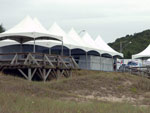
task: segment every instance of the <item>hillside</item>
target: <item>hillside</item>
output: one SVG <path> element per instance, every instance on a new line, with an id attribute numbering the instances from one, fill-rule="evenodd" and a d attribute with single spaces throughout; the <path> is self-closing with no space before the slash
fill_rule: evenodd
<path id="1" fill-rule="evenodd" d="M 48 82 L 30 82 L 26 80 L 12 76 L 8 75 L 0 74 L 0 113 L 59 113 L 149 113 L 150 109 L 150 79 L 140 77 L 131 75 L 124 73 L 108 72 L 90 71 L 86 71 L 82 70 L 74 72 L 72 77 L 68 78 L 62 78 Z"/>
<path id="2" fill-rule="evenodd" d="M 140 52 L 146 48 L 150 43 L 150 30 L 145 30 L 145 31 L 138 33 L 133 34 L 135 35 L 127 35 L 124 37 L 119 38 L 114 41 L 116 42 L 110 43 L 109 44 L 110 46 L 117 51 L 120 52 L 120 43 L 122 43 L 123 52 L 126 59 L 127 58 L 131 58 L 132 53 L 133 54 L 136 54 Z"/>

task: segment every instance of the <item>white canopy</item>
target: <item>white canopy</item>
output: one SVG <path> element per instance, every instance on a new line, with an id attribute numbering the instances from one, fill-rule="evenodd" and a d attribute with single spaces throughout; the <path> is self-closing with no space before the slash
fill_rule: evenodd
<path id="1" fill-rule="evenodd" d="M 28 16 L 25 18 L 18 24 L 14 27 L 8 30 L 7 31 L 0 34 L 0 40 L 2 40 L 9 39 L 14 40 L 20 43 L 22 43 L 36 39 L 45 39 L 58 40 L 62 40 L 62 37 L 60 37 L 52 35 L 47 31 L 43 29 L 37 24 Z"/>
<path id="2" fill-rule="evenodd" d="M 55 45 L 57 44 L 55 43 L 59 43 L 60 46 L 61 44 L 61 43 L 55 40 L 37 40 L 36 43 L 36 45 L 47 47 L 51 47 Z M 46 30 L 37 18 L 34 18 L 33 21 L 37 24 L 35 25 L 39 25 L 38 26 L 41 30 L 49 33 L 50 35 L 49 31 Z M 27 42 L 26 44 L 33 44 L 33 41 L 29 41 L 31 42 Z M 58 37 L 60 37 L 59 35 Z M 55 34 L 55 36 L 56 36 L 56 35 Z"/>
<path id="3" fill-rule="evenodd" d="M 100 49 L 104 52 L 102 53 L 107 53 L 113 55 L 111 56 L 116 56 L 117 55 L 123 57 L 123 54 L 118 52 L 114 50 L 108 45 L 107 44 L 101 37 L 100 35 L 95 39 L 95 43 L 99 48 Z"/>
<path id="4" fill-rule="evenodd" d="M 74 40 L 73 40 L 70 38 L 68 36 L 60 26 L 55 22 L 51 27 L 49 30 L 50 33 L 55 35 L 59 35 L 63 37 L 63 40 L 64 46 L 68 47 L 70 49 L 76 48 L 77 47 L 73 44 L 75 43 Z M 56 45 L 60 44 L 56 42 L 55 45 Z"/>
<path id="5" fill-rule="evenodd" d="M 123 56 L 122 54 L 117 52 L 110 47 L 102 40 L 100 36 L 99 35 L 95 41 L 94 41 L 88 33 L 86 32 L 84 36 L 81 39 L 80 37 L 73 28 L 72 28 L 68 34 L 66 34 L 63 30 L 58 24 L 54 23 L 49 30 L 49 32 L 46 30 L 38 20 L 39 19 L 35 18 L 34 19 L 33 21 L 29 16 L 27 17 L 17 25 L 11 29 L 5 32 L 0 34 L 0 40 L 7 39 L 6 41 L 2 41 L 0 42 L 2 46 L 14 44 L 19 44 L 17 42 L 22 43 L 31 44 L 33 44 L 33 41 L 30 41 L 34 39 L 34 40 L 38 39 L 40 39 L 36 41 L 37 46 L 38 45 L 48 47 L 52 47 L 57 45 L 61 45 L 61 42 L 57 41 L 53 41 L 56 40 L 62 40 L 62 36 L 63 38 L 64 45 L 70 49 L 72 49 L 79 48 L 84 50 L 87 52 L 93 50 L 94 50 L 100 53 L 100 54 L 107 53 L 113 55 L 111 56 L 118 55 Z M 55 39 L 53 40 L 41 40 L 44 39 L 48 39 L 46 38 L 51 39 Z M 8 40 L 9 39 L 16 40 L 14 41 Z"/>
<path id="6" fill-rule="evenodd" d="M 88 47 L 88 45 L 86 45 L 86 44 L 77 33 L 74 29 L 73 27 L 68 33 L 68 37 L 72 39 L 70 40 L 74 40 L 75 43 L 74 44 L 76 47 L 82 49 L 86 51 L 93 50 L 93 49 Z"/>
<path id="7" fill-rule="evenodd" d="M 132 55 L 132 59 L 136 59 L 140 58 L 138 59 L 146 58 L 150 58 L 150 45 L 148 45 L 148 47 L 146 49 L 139 53 L 138 54 Z"/>
<path id="8" fill-rule="evenodd" d="M 6 46 L 19 44 L 19 43 L 13 40 L 7 39 L 6 40 L 0 41 L 0 47 L 2 47 Z"/>
<path id="9" fill-rule="evenodd" d="M 82 39 L 86 45 L 87 46 L 90 48 L 92 48 L 94 50 L 99 50 L 99 49 L 96 45 L 94 41 L 88 33 L 87 32 L 83 35 Z"/>

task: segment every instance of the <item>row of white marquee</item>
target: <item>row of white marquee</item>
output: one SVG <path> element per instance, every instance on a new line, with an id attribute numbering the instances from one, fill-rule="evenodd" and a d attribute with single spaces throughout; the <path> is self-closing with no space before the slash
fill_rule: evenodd
<path id="1" fill-rule="evenodd" d="M 123 57 L 123 54 L 116 51 L 106 44 L 100 36 L 97 37 L 96 40 L 93 40 L 90 35 L 86 32 L 85 33 L 83 37 L 80 37 L 77 33 L 73 28 L 67 33 L 65 33 L 63 29 L 56 23 L 55 23 L 51 26 L 49 30 L 46 30 L 38 20 L 37 18 L 32 19 L 32 18 L 28 16 L 25 18 L 18 24 L 14 27 L 10 29 L 5 32 L 0 34 L 0 38 L 5 37 L 7 37 L 11 35 L 14 36 L 19 35 L 23 36 L 30 37 L 32 36 L 36 38 L 37 37 L 47 36 L 54 37 L 59 40 L 63 40 L 64 46 L 65 46 L 70 49 L 73 49 L 78 48 L 83 50 L 87 52 L 88 51 L 94 50 L 102 54 L 106 53 L 111 55 L 114 56 L 119 56 Z M 57 45 L 61 45 L 61 43 L 60 41 L 52 40 L 37 40 L 36 43 L 36 45 L 38 45 L 46 47 L 52 47 Z M 18 37 L 17 39 L 15 38 L 16 42 L 8 39 L 6 40 L 0 41 L 0 47 L 14 44 L 18 44 L 16 41 L 19 41 Z M 33 41 L 28 41 L 28 39 L 26 38 L 27 40 L 24 40 L 25 44 L 33 44 Z"/>

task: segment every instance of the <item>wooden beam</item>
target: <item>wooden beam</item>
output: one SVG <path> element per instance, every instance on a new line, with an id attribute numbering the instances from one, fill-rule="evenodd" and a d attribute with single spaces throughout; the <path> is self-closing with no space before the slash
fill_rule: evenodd
<path id="1" fill-rule="evenodd" d="M 44 80 L 44 77 L 42 72 L 41 69 L 37 69 L 39 70 L 39 74 L 40 74 L 43 80 Z"/>
<path id="2" fill-rule="evenodd" d="M 48 55 L 44 55 L 44 59 L 45 57 L 46 61 L 49 61 L 47 62 L 51 65 L 50 66 L 54 67 L 54 66 L 47 56 Z"/>
<path id="3" fill-rule="evenodd" d="M 60 76 L 62 76 L 64 72 L 64 70 L 62 70 L 62 73 L 61 71 Z"/>
<path id="4" fill-rule="evenodd" d="M 13 65 L 13 64 L 17 64 L 17 60 L 18 56 L 16 53 L 10 64 Z"/>
<path id="5" fill-rule="evenodd" d="M 27 63 L 30 64 L 30 52 L 27 56 L 27 57 L 24 62 L 25 65 L 27 65 Z M 28 63 L 28 61 L 29 61 L 29 62 Z"/>
<path id="6" fill-rule="evenodd" d="M 24 62 L 25 65 L 30 65 L 31 63 L 31 61 L 33 61 L 35 65 L 36 64 L 38 66 L 40 66 L 36 59 L 31 55 L 31 54 L 30 52 L 27 56 L 27 57 Z"/>
<path id="7" fill-rule="evenodd" d="M 36 73 L 41 79 L 42 80 L 43 79 L 41 75 L 42 74 L 39 74 L 38 70 Z"/>
<path id="8" fill-rule="evenodd" d="M 72 62 L 74 66 L 74 68 L 79 69 L 79 65 L 77 64 L 73 57 L 71 57 Z"/>
<path id="9" fill-rule="evenodd" d="M 69 68 L 68 67 L 60 56 L 59 55 L 59 59 L 61 62 L 65 67 L 65 68 Z"/>
<path id="10" fill-rule="evenodd" d="M 37 68 L 35 68 L 31 76 L 33 78 L 34 75 L 37 70 Z"/>
<path id="11" fill-rule="evenodd" d="M 40 66 L 36 59 L 30 54 L 30 56 L 35 64 L 38 66 Z"/>
<path id="12" fill-rule="evenodd" d="M 49 75 L 51 71 L 51 70 L 50 68 L 45 76 L 45 81 Z"/>
<path id="13" fill-rule="evenodd" d="M 27 75 L 20 69 L 18 69 L 21 74 L 27 79 L 28 79 Z"/>

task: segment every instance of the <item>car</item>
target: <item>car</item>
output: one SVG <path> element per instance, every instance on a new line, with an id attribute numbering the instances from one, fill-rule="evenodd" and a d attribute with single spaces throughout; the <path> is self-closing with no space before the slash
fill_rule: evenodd
<path id="1" fill-rule="evenodd" d="M 127 64 L 128 67 L 137 67 L 138 65 L 138 63 L 133 61 L 129 61 Z"/>

